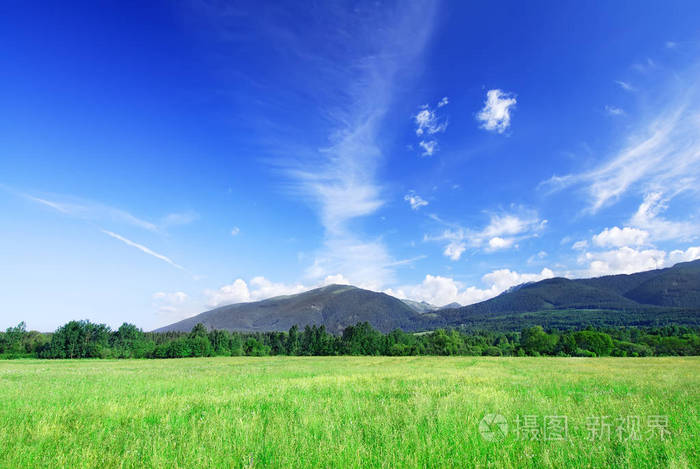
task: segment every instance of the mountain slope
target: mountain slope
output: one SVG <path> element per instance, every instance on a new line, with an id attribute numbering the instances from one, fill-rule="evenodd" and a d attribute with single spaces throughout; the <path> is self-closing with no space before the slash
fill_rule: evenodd
<path id="1" fill-rule="evenodd" d="M 190 331 L 199 321 L 211 329 L 222 329 L 248 332 L 267 331 L 287 331 L 291 326 L 324 325 L 330 333 L 340 333 L 347 326 L 366 321 L 383 333 L 399 328 L 408 331 L 421 331 L 444 327 L 463 327 L 477 329 L 519 330 L 532 325 L 561 328 L 582 327 L 586 325 L 607 326 L 655 326 L 669 324 L 700 326 L 700 259 L 668 268 L 627 275 L 617 275 L 588 279 L 553 278 L 517 286 L 490 300 L 463 307 L 428 308 L 429 304 L 397 299 L 385 294 L 345 285 L 333 285 L 294 295 L 278 297 L 256 302 L 223 306 L 157 330 L 157 332 L 172 331 Z"/>
<path id="2" fill-rule="evenodd" d="M 617 275 L 588 279 L 576 279 L 554 278 L 527 284 L 510 290 L 490 300 L 460 308 L 437 311 L 432 317 L 431 328 L 436 327 L 469 325 L 473 327 L 500 328 L 504 323 L 514 328 L 535 324 L 565 327 L 585 324 L 608 325 L 657 325 L 672 323 L 693 325 L 700 324 L 700 259 L 667 268 L 627 275 Z"/>
<path id="3" fill-rule="evenodd" d="M 308 325 L 324 325 L 329 332 L 340 333 L 347 326 L 366 321 L 382 332 L 388 332 L 397 328 L 411 330 L 419 320 L 419 313 L 402 301 L 388 295 L 345 285 L 331 285 L 299 294 L 272 298 L 258 302 L 234 304 L 217 308 L 157 330 L 156 332 L 177 331 L 189 331 L 198 323 L 202 323 L 209 328 L 250 332 L 261 331 L 286 331 L 295 324 L 302 328 Z"/>

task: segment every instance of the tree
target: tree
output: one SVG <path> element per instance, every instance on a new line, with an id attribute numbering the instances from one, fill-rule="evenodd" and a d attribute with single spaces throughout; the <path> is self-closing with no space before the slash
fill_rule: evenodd
<path id="1" fill-rule="evenodd" d="M 599 356 L 608 356 L 611 354 L 613 347 L 613 341 L 609 334 L 592 330 L 585 330 L 574 333 L 574 338 L 578 347 L 583 350 L 587 350 L 592 352 Z"/>
<path id="2" fill-rule="evenodd" d="M 25 350 L 23 344 L 25 337 L 27 334 L 25 322 L 21 322 L 15 327 L 11 327 L 7 329 L 4 335 L 3 353 L 13 356 L 18 356 L 25 353 Z"/>
<path id="3" fill-rule="evenodd" d="M 299 335 L 299 329 L 297 325 L 293 325 L 289 330 L 287 338 L 286 349 L 288 355 L 298 355 L 299 353 L 300 342 Z"/>
<path id="4" fill-rule="evenodd" d="M 521 348 L 529 355 L 534 355 L 551 354 L 557 341 L 557 336 L 551 336 L 545 332 L 541 326 L 534 326 L 523 330 L 521 336 Z"/>
<path id="5" fill-rule="evenodd" d="M 270 347 L 266 346 L 261 343 L 256 339 L 251 337 L 245 343 L 243 347 L 246 355 L 251 356 L 264 356 L 269 355 Z"/>

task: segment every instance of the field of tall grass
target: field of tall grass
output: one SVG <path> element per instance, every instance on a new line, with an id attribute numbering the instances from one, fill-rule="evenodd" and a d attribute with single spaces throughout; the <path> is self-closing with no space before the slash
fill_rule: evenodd
<path id="1" fill-rule="evenodd" d="M 31 467 L 363 467 L 493 467 L 497 468 L 560 467 L 700 468 L 700 358 L 582 358 L 390 357 L 244 357 L 176 360 L 70 361 L 21 360 L 0 362 L 0 467 L 24 468 Z"/>

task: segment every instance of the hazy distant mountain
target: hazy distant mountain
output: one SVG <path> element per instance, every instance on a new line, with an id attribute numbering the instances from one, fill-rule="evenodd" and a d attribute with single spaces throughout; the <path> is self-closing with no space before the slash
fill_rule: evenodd
<path id="1" fill-rule="evenodd" d="M 400 300 L 385 294 L 345 285 L 331 285 L 294 295 L 276 297 L 261 301 L 223 306 L 157 330 L 158 332 L 171 331 L 189 331 L 199 322 L 211 329 L 221 329 L 241 331 L 286 331 L 295 324 L 302 328 L 308 325 L 325 325 L 329 332 L 340 333 L 347 326 L 366 321 L 370 323 L 378 330 L 386 332 L 399 328 L 412 331 L 420 321 L 418 312 Z"/>
<path id="2" fill-rule="evenodd" d="M 424 313 L 433 311 L 439 309 L 437 306 L 431 304 L 424 301 L 419 302 L 407 299 L 401 299 L 401 301 L 405 303 L 415 311 L 419 313 Z"/>
<path id="3" fill-rule="evenodd" d="M 295 324 L 302 328 L 307 325 L 325 325 L 330 332 L 339 333 L 347 326 L 366 321 L 385 333 L 397 328 L 409 331 L 431 330 L 440 327 L 465 327 L 475 329 L 519 330 L 530 325 L 564 328 L 579 327 L 587 325 L 608 326 L 649 326 L 671 324 L 700 325 L 700 259 L 668 268 L 627 275 L 618 275 L 589 279 L 554 278 L 521 285 L 487 301 L 463 307 L 450 305 L 439 308 L 424 302 L 397 299 L 388 295 L 345 285 L 333 285 L 294 295 L 278 297 L 256 302 L 223 306 L 160 329 L 157 331 L 190 331 L 199 321 L 210 328 L 243 331 L 285 331 Z"/>

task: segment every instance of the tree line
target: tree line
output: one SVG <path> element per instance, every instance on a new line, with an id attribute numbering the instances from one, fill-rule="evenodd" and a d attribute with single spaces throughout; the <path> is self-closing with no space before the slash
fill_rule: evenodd
<path id="1" fill-rule="evenodd" d="M 406 356 L 412 355 L 525 356 L 575 356 L 584 357 L 607 356 L 633 357 L 679 355 L 700 355 L 700 329 L 681 326 L 642 328 L 633 327 L 603 328 L 588 327 L 581 330 L 545 330 L 540 326 L 528 327 L 519 332 L 463 331 L 452 329 L 442 329 L 418 334 L 406 333 L 398 329 L 384 335 L 366 322 L 347 327 L 340 336 L 328 333 L 324 326 L 307 326 L 302 330 L 295 325 L 287 332 L 242 333 L 208 329 L 199 323 L 189 332 L 147 333 L 133 325 L 125 323 L 115 331 L 106 326 L 85 321 L 71 321 L 50 334 L 27 331 L 24 322 L 0 334 L 0 358 L 14 358 L 29 357 L 54 359 L 103 358 L 183 358 L 188 357 L 289 355 L 306 356 L 365 355 Z"/>

